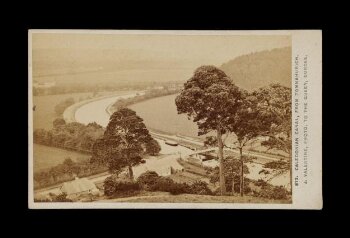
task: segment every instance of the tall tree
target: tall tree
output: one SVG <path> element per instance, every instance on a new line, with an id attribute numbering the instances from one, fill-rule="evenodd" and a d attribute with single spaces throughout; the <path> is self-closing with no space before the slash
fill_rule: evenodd
<path id="1" fill-rule="evenodd" d="M 257 109 L 257 100 L 255 96 L 251 95 L 246 95 L 246 97 L 235 115 L 230 118 L 229 127 L 229 131 L 235 134 L 236 138 L 235 147 L 238 148 L 240 157 L 239 159 L 241 164 L 240 167 L 240 195 L 243 196 L 244 190 L 244 163 L 250 159 L 243 155 L 243 151 L 244 147 L 251 143 L 255 140 L 261 135 L 268 132 L 269 128 L 269 124 L 261 122 L 259 114 L 260 113 Z"/>
<path id="2" fill-rule="evenodd" d="M 286 87 L 279 84 L 271 84 L 252 92 L 258 101 L 257 110 L 259 110 L 265 123 L 269 120 L 270 128 L 269 132 L 265 134 L 269 139 L 263 144 L 270 148 L 275 148 L 283 151 L 291 156 L 292 148 L 292 101 L 291 88 Z"/>
<path id="3" fill-rule="evenodd" d="M 134 176 L 132 167 L 141 163 L 143 154 L 146 153 L 147 143 L 153 143 L 153 139 L 142 120 L 132 109 L 124 108 L 113 113 L 111 116 L 105 132 L 103 138 L 97 141 L 96 142 L 93 147 L 93 161 L 101 162 L 108 165 L 110 172 L 117 173 L 121 172 L 124 168 L 128 169 L 129 178 L 133 179 Z"/>
<path id="4" fill-rule="evenodd" d="M 292 157 L 291 159 L 292 153 L 292 93 L 291 88 L 283 86 L 279 84 L 271 84 L 255 91 L 253 94 L 257 99 L 258 103 L 256 108 L 262 113 L 262 121 L 270 125 L 270 130 L 264 135 L 269 139 L 260 143 L 270 149 L 275 149 L 283 151 L 287 154 L 289 158 L 288 162 L 289 166 L 283 166 L 282 172 L 292 171 Z M 290 187 L 292 191 L 292 176 L 290 176 Z"/>
<path id="5" fill-rule="evenodd" d="M 236 146 L 239 150 L 240 154 L 241 169 L 240 176 L 240 193 L 243 197 L 244 189 L 244 176 L 243 169 L 245 161 L 245 157 L 243 155 L 243 150 L 246 145 L 262 137 L 268 136 L 269 140 L 262 142 L 262 145 L 281 149 L 290 155 L 291 149 L 291 92 L 290 88 L 276 84 L 271 84 L 271 85 L 261 88 L 247 95 L 236 114 L 231 118 L 229 130 L 235 134 L 237 138 Z"/>
<path id="6" fill-rule="evenodd" d="M 197 123 L 199 131 L 197 135 L 203 135 L 216 130 L 217 138 L 220 178 L 221 195 L 226 194 L 223 161 L 224 157 L 223 150 L 223 145 L 224 145 L 222 137 L 227 131 L 227 125 L 230 117 L 235 114 L 236 111 L 242 102 L 243 92 L 238 87 L 234 85 L 231 79 L 221 70 L 213 66 L 201 66 L 195 70 L 194 75 L 184 84 L 184 88 L 175 101 L 177 108 L 179 114 L 184 113 L 195 122 Z"/>

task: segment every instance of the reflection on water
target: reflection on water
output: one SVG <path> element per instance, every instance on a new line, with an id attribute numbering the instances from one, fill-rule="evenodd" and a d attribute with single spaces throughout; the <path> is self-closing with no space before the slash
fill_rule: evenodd
<path id="1" fill-rule="evenodd" d="M 117 96 L 102 99 L 88 103 L 82 106 L 76 110 L 75 115 L 75 119 L 79 122 L 85 124 L 95 122 L 100 125 L 104 127 L 108 125 L 110 115 L 107 113 L 106 108 L 117 100 L 122 98 L 124 99 L 136 96 L 137 92 L 125 95 Z M 183 146 L 172 146 L 165 144 L 164 140 L 157 139 L 161 147 L 160 154 L 176 154 L 180 155 L 193 151 Z"/>

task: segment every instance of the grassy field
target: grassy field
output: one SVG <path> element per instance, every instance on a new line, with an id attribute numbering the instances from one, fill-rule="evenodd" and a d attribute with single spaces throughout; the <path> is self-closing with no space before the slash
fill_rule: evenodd
<path id="1" fill-rule="evenodd" d="M 37 106 L 36 107 L 34 112 L 33 110 L 33 130 L 41 128 L 46 129 L 51 129 L 52 127 L 52 123 L 55 118 L 57 118 L 57 116 L 54 109 L 57 104 L 67 99 L 68 98 L 74 98 L 76 102 L 80 99 L 82 99 L 92 95 L 92 93 L 76 93 L 72 94 L 49 95 L 41 96 L 34 96 L 33 99 L 33 105 Z"/>
<path id="2" fill-rule="evenodd" d="M 42 170 L 47 169 L 63 162 L 66 158 L 70 158 L 74 161 L 80 161 L 89 159 L 91 157 L 90 155 L 72 151 L 70 151 L 58 148 L 41 145 L 35 144 L 33 144 L 33 163 L 34 173 L 39 171 Z"/>
<path id="3" fill-rule="evenodd" d="M 138 196 L 119 198 L 103 200 L 97 201 L 100 202 L 137 202 L 144 203 L 142 202 L 151 203 L 253 203 L 276 204 L 287 204 L 292 202 L 289 200 L 276 200 L 247 196 L 242 197 L 237 195 L 238 196 L 221 196 L 199 195 L 187 194 L 175 195 L 171 195 L 165 192 L 147 192 Z"/>
<path id="4" fill-rule="evenodd" d="M 55 110 L 55 106 L 59 103 L 69 98 L 74 98 L 75 102 L 83 100 L 88 99 L 88 97 L 92 97 L 93 93 L 74 93 L 70 94 L 49 95 L 41 96 L 33 96 L 33 105 L 37 106 L 33 112 L 33 130 L 41 128 L 44 129 L 51 129 L 53 120 L 57 117 Z M 94 96 L 98 97 L 115 93 L 116 92 L 100 92 Z"/>

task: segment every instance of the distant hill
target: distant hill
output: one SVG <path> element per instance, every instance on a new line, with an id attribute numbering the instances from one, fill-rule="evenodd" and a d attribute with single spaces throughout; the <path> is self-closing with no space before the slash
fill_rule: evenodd
<path id="1" fill-rule="evenodd" d="M 268 51 L 263 51 L 240 56 L 222 65 L 221 68 L 233 81 L 238 86 L 250 91 L 251 90 L 267 85 L 274 82 L 279 83 L 285 86 L 291 87 L 292 67 L 291 58 L 291 50 L 290 46 L 285 48 L 279 48 Z"/>

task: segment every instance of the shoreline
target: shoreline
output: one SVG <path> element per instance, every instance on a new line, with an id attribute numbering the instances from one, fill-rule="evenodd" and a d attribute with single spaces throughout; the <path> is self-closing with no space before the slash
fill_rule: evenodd
<path id="1" fill-rule="evenodd" d="M 66 123 L 75 122 L 76 122 L 75 115 L 77 110 L 81 107 L 89 103 L 96 101 L 118 96 L 122 96 L 127 94 L 131 92 L 137 92 L 135 91 L 121 91 L 108 95 L 102 96 L 95 98 L 85 100 L 75 103 L 72 105 L 66 108 L 62 116 Z"/>

